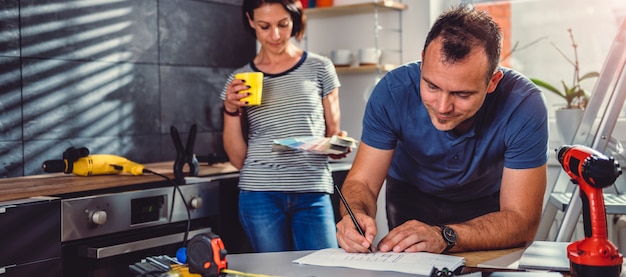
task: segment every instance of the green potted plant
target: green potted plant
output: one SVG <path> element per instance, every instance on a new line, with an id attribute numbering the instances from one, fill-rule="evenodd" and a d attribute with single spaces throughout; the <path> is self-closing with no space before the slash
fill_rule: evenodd
<path id="1" fill-rule="evenodd" d="M 574 68 L 574 72 L 571 84 L 568 85 L 564 80 L 561 80 L 562 90 L 546 82 L 536 78 L 529 78 L 533 83 L 547 91 L 554 93 L 566 101 L 566 106 L 556 111 L 556 117 L 557 129 L 559 132 L 559 136 L 564 144 L 569 144 L 572 140 L 583 114 L 589 100 L 589 96 L 586 91 L 582 88 L 580 83 L 585 80 L 598 77 L 599 73 L 595 71 L 589 72 L 581 76 L 580 71 L 577 50 L 578 46 L 575 41 L 571 27 L 568 31 L 571 39 L 574 56 L 573 60 L 566 55 L 552 42 L 551 43 L 556 49 Z"/>
<path id="2" fill-rule="evenodd" d="M 571 84 L 569 87 L 566 82 L 562 80 L 561 83 L 563 90 L 559 90 L 554 86 L 546 82 L 536 78 L 530 78 L 533 83 L 547 90 L 556 94 L 564 99 L 567 104 L 564 108 L 569 109 L 573 108 L 584 109 L 589 99 L 589 97 L 585 90 L 581 87 L 580 83 L 584 80 L 600 76 L 598 72 L 593 71 L 580 76 L 580 71 L 577 50 L 578 46 L 575 41 L 571 28 L 567 30 L 570 34 L 574 56 L 574 60 L 569 59 L 554 43 L 550 42 L 556 49 L 574 68 L 574 73 Z"/>
<path id="3" fill-rule="evenodd" d="M 567 109 L 577 108 L 580 109 L 585 109 L 588 101 L 589 97 L 584 89 L 580 87 L 580 82 L 586 79 L 599 76 L 599 72 L 590 72 L 580 77 L 575 77 L 573 85 L 570 88 L 563 80 L 561 83 L 563 87 L 562 91 L 547 83 L 541 80 L 534 78 L 530 78 L 532 82 L 539 86 L 544 88 L 549 91 L 554 93 L 565 99 L 567 104 L 564 108 Z"/>

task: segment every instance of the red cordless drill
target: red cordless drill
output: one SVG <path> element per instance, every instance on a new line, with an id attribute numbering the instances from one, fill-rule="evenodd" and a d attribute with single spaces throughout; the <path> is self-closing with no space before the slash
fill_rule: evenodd
<path id="1" fill-rule="evenodd" d="M 606 213 L 603 196 L 603 188 L 611 186 L 622 172 L 619 165 L 613 157 L 609 158 L 601 153 L 588 147 L 577 145 L 566 145 L 557 150 L 558 159 L 565 171 L 572 180 L 572 182 L 580 187 L 580 195 L 582 202 L 582 209 L 585 238 L 568 245 L 567 250 L 570 263 L 570 272 L 573 277 L 582 276 L 619 276 L 621 272 L 623 257 L 618 251 L 617 247 L 608 240 L 606 217 Z"/>

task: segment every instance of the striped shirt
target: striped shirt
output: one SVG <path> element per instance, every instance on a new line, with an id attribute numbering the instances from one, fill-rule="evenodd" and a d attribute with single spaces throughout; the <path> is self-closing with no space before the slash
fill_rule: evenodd
<path id="1" fill-rule="evenodd" d="M 324 137 L 326 129 L 322 99 L 340 85 L 334 66 L 328 58 L 309 52 L 304 52 L 301 59 L 293 68 L 278 74 L 264 74 L 261 105 L 248 107 L 247 112 L 249 127 L 247 155 L 240 173 L 239 188 L 243 190 L 258 191 L 305 192 L 320 192 L 333 193 L 333 183 L 326 155 L 309 153 L 293 150 L 272 152 L 273 140 L 306 136 Z M 221 94 L 221 100 L 225 99 L 227 87 L 236 73 L 250 71 L 259 71 L 252 62 L 231 73 Z"/>

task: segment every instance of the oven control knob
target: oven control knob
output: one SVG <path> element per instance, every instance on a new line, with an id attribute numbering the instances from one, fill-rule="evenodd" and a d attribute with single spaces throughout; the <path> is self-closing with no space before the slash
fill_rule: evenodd
<path id="1" fill-rule="evenodd" d="M 107 219 L 107 214 L 105 211 L 99 210 L 94 212 L 93 213 L 90 219 L 92 223 L 99 225 L 102 225 L 106 223 Z"/>
<path id="2" fill-rule="evenodd" d="M 198 209 L 202 207 L 203 201 L 201 197 L 194 197 L 190 200 L 190 204 L 191 208 L 196 209 Z"/>

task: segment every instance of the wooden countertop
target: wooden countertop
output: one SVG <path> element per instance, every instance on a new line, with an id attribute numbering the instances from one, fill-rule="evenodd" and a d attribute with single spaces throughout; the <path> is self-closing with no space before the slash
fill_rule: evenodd
<path id="1" fill-rule="evenodd" d="M 504 249 L 498 250 L 476 251 L 471 252 L 455 253 L 451 253 L 451 255 L 456 256 L 465 257 L 465 265 L 471 267 L 475 267 L 479 264 L 486 262 L 499 257 L 524 249 L 522 246 L 518 248 Z"/>
<path id="2" fill-rule="evenodd" d="M 151 182 L 164 181 L 162 177 L 151 174 L 146 174 L 138 176 L 126 174 L 91 176 L 87 177 L 61 173 L 46 174 L 0 179 L 0 202 L 4 201 L 21 199 L 33 197 L 46 196 L 85 191 L 119 187 L 139 184 Z M 211 165 L 199 165 L 199 177 L 203 177 L 229 173 L 238 173 L 237 169 L 229 163 L 222 163 Z M 157 163 L 144 164 L 145 168 L 149 169 L 157 173 L 173 178 L 173 161 Z M 183 172 L 188 172 L 187 166 Z"/>
<path id="3" fill-rule="evenodd" d="M 72 174 L 56 173 L 49 173 L 47 174 L 33 175 L 20 177 L 0 179 L 0 202 L 5 201 L 30 198 L 31 197 L 49 196 L 70 193 L 95 190 L 112 188 L 153 182 L 164 181 L 162 177 L 151 174 L 146 174 L 138 176 L 134 176 L 126 173 L 111 175 L 87 176 L 77 176 Z M 238 173 L 238 170 L 228 162 L 210 165 L 204 164 L 200 164 L 198 177 L 203 177 L 218 176 L 223 174 Z M 173 179 L 173 161 L 156 163 L 144 164 L 145 168 Z M 331 171 L 345 171 L 349 170 L 351 166 L 351 162 L 330 162 Z M 186 174 L 189 171 L 186 165 L 183 170 Z"/>

